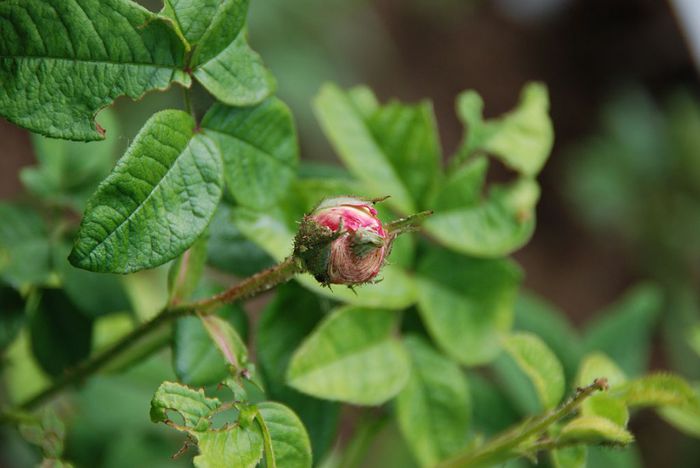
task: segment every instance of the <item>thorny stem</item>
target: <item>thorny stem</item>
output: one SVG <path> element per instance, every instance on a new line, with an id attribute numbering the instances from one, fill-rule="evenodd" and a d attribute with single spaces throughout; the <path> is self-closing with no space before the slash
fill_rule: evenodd
<path id="1" fill-rule="evenodd" d="M 136 327 L 129 333 L 112 345 L 67 371 L 50 386 L 19 405 L 22 410 L 30 410 L 44 403 L 69 386 L 79 383 L 104 367 L 144 337 L 151 334 L 163 325 L 181 317 L 198 314 L 210 314 L 223 304 L 239 300 L 249 299 L 291 279 L 295 274 L 300 273 L 302 269 L 297 259 L 290 257 L 278 265 L 256 274 L 235 285 L 223 292 L 204 300 L 165 308 L 152 319 Z"/>
<path id="2" fill-rule="evenodd" d="M 471 449 L 466 452 L 460 453 L 438 465 L 439 468 L 447 468 L 487 466 L 501 463 L 511 458 L 522 456 L 523 452 L 520 444 L 531 438 L 539 435 L 546 431 L 551 425 L 574 412 L 584 400 L 597 391 L 607 390 L 607 379 L 599 378 L 587 387 L 577 389 L 576 394 L 560 407 L 548 413 L 531 419 L 511 429 L 505 431 L 477 449 Z M 531 452 L 547 446 L 539 446 L 536 442 L 531 446 L 525 448 Z"/>

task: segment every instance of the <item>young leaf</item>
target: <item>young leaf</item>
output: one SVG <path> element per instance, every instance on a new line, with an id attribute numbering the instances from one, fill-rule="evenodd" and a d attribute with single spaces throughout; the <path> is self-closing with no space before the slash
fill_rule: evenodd
<path id="1" fill-rule="evenodd" d="M 581 338 L 563 313 L 541 299 L 530 293 L 521 293 L 518 297 L 515 307 L 515 318 L 514 329 L 529 332 L 539 336 L 561 361 L 568 381 L 572 381 L 574 377 L 581 359 L 582 349 Z M 578 384 L 582 386 L 589 385 L 593 380 L 593 378 Z"/>
<path id="2" fill-rule="evenodd" d="M 503 340 L 504 350 L 509 354 L 531 381 L 538 395 L 543 408 L 548 409 L 556 407 L 564 394 L 565 386 L 563 371 L 561 364 L 549 348 L 537 336 L 527 333 L 516 333 Z"/>
<path id="3" fill-rule="evenodd" d="M 86 358 L 89 354 L 91 349 L 93 320 L 81 313 L 61 289 L 47 289 L 42 292 L 39 304 L 32 313 L 29 324 L 31 336 L 32 351 L 43 370 L 54 376 L 61 375 L 64 371 Z"/>
<path id="4" fill-rule="evenodd" d="M 626 382 L 615 389 L 615 394 L 620 396 L 628 406 L 654 407 L 673 406 L 694 406 L 700 409 L 700 401 L 692 388 L 685 380 L 678 376 L 671 374 L 659 373 L 646 376 Z"/>
<path id="5" fill-rule="evenodd" d="M 470 429 L 471 411 L 470 395 L 466 378 L 457 364 L 436 351 L 422 339 L 416 336 L 408 336 L 404 341 L 412 361 L 412 370 L 408 383 L 396 398 L 396 408 L 398 421 L 401 432 L 418 461 L 424 466 L 431 466 L 453 454 L 465 446 Z"/>
<path id="6" fill-rule="evenodd" d="M 401 157 L 390 158 L 373 135 L 369 126 L 349 95 L 334 85 L 325 84 L 315 100 L 314 108 L 321 125 L 328 138 L 334 146 L 336 151 L 345 164 L 356 177 L 366 183 L 371 192 L 370 196 L 381 196 L 392 195 L 386 202 L 403 214 L 409 214 L 416 211 L 416 204 L 408 188 L 402 179 L 395 165 Z"/>
<path id="7" fill-rule="evenodd" d="M 239 204 L 258 209 L 269 207 L 288 192 L 290 184 L 295 177 L 298 161 L 298 148 L 295 130 L 291 112 L 283 102 L 273 97 L 254 107 L 238 108 L 215 104 L 204 117 L 201 124 L 207 134 L 217 142 L 222 152 L 224 163 L 224 175 L 228 189 Z"/>
<path id="8" fill-rule="evenodd" d="M 535 214 L 534 209 L 540 194 L 539 185 L 533 179 L 521 178 L 507 185 L 495 185 L 490 188 L 486 197 L 476 199 L 464 205 L 464 201 L 472 198 L 475 192 L 481 193 L 483 186 L 475 187 L 473 184 L 484 180 L 486 168 L 485 159 L 474 159 L 464 168 L 447 176 L 447 180 L 442 183 L 436 199 L 441 203 L 434 206 L 434 214 L 424 221 L 424 228 L 444 246 L 461 253 L 482 257 L 500 257 L 506 255 L 523 246 L 533 234 L 535 225 Z"/>
<path id="9" fill-rule="evenodd" d="M 146 124 L 108 178 L 104 181 L 89 201 L 75 245 L 69 259 L 73 265 L 90 271 L 126 273 L 157 266 L 181 254 L 196 240 L 206 227 L 222 194 L 222 164 L 218 148 L 207 136 L 195 132 L 195 123 L 190 115 L 178 110 L 166 110 L 155 114 Z"/>
<path id="10" fill-rule="evenodd" d="M 606 378 L 610 387 L 617 387 L 623 384 L 627 381 L 626 375 L 615 363 L 602 353 L 595 352 L 588 355 L 582 360 L 576 381 L 578 386 L 583 386 L 588 385 L 597 378 Z"/>
<path id="11" fill-rule="evenodd" d="M 208 236 L 204 234 L 172 264 L 168 273 L 168 278 L 169 302 L 175 304 L 183 300 L 191 298 L 196 290 L 204 270 L 207 257 L 207 246 Z"/>
<path id="12" fill-rule="evenodd" d="M 457 256 L 445 250 L 433 250 L 426 255 L 418 268 L 419 277 L 418 281 L 419 311 L 428 331 L 439 346 L 462 364 L 469 365 L 483 364 L 495 358 L 500 349 L 499 338 L 510 329 L 513 318 L 513 307 L 521 274 L 515 265 L 505 260 L 483 260 Z"/>
<path id="13" fill-rule="evenodd" d="M 259 366 L 270 398 L 285 403 L 298 414 L 308 429 L 315 458 L 321 459 L 334 439 L 340 411 L 340 404 L 319 399 L 300 393 L 285 384 L 285 375 L 293 352 L 322 319 L 325 314 L 318 297 L 295 283 L 278 286 L 276 298 L 265 308 L 258 325 L 256 347 Z"/>
<path id="14" fill-rule="evenodd" d="M 0 114 L 12 122 L 46 136 L 78 140 L 97 140 L 104 137 L 104 130 L 94 123 L 95 114 L 123 94 L 136 100 L 149 90 L 166 88 L 174 82 L 190 87 L 191 79 L 184 71 L 184 47 L 173 30 L 158 16 L 129 0 L 9 0 L 0 4 L 0 22 L 5 25 L 0 43 L 0 80 L 4 84 L 0 90 Z"/>
<path id="15" fill-rule="evenodd" d="M 635 288 L 629 292 L 619 301 L 600 313 L 600 318 L 592 322 L 586 329 L 584 343 L 585 348 L 589 351 L 601 351 L 609 356 L 629 375 L 641 374 L 647 367 L 650 339 L 657 317 L 661 310 L 662 304 L 662 297 L 661 292 L 656 286 L 644 285 Z"/>
<path id="16" fill-rule="evenodd" d="M 587 448 L 584 446 L 576 446 L 574 447 L 570 447 L 549 451 L 553 467 L 555 468 L 586 468 L 586 462 Z"/>
<path id="17" fill-rule="evenodd" d="M 634 441 L 634 436 L 625 429 L 606 418 L 593 416 L 580 416 L 567 423 L 562 429 L 559 435 L 559 441 L 564 442 L 570 442 L 575 441 L 586 444 L 611 443 L 626 445 Z"/>
<path id="18" fill-rule="evenodd" d="M 696 403 L 700 400 L 700 386 L 696 384 L 694 387 L 696 398 L 688 404 L 667 406 L 656 409 L 660 416 L 670 424 L 679 430 L 687 434 L 696 438 L 700 438 L 700 404 Z"/>
<path id="19" fill-rule="evenodd" d="M 198 386 L 215 384 L 224 380 L 228 373 L 228 364 L 198 317 L 185 317 L 177 321 L 174 328 L 173 343 L 173 365 L 178 379 L 187 385 Z M 246 315 L 241 307 L 235 304 L 226 306 L 219 314 L 222 318 L 232 325 L 242 337 L 246 336 Z"/>
<path id="20" fill-rule="evenodd" d="M 262 101 L 273 93 L 275 86 L 275 81 L 272 75 L 265 67 L 260 56 L 249 47 L 246 39 L 246 35 L 244 31 L 238 33 L 238 37 L 217 55 L 206 61 L 193 62 L 194 69 L 193 76 L 217 99 L 225 104 L 232 106 L 248 106 L 256 104 Z"/>
<path id="21" fill-rule="evenodd" d="M 576 381 L 578 386 L 584 386 L 598 378 L 606 378 L 609 386 L 613 389 L 623 384 L 628 379 L 615 363 L 602 353 L 593 353 L 583 358 Z M 589 396 L 581 405 L 581 414 L 585 416 L 598 416 L 607 418 L 619 426 L 626 427 L 629 417 L 629 412 L 624 400 L 609 393 L 600 393 Z"/>
<path id="22" fill-rule="evenodd" d="M 268 434 L 271 444 L 266 448 L 266 452 L 272 452 L 266 455 L 266 467 L 271 468 L 310 468 L 312 464 L 312 455 L 310 441 L 303 424 L 295 413 L 287 407 L 279 403 L 271 402 L 264 402 L 257 405 L 260 417 L 263 435 Z"/>
<path id="23" fill-rule="evenodd" d="M 396 312 L 355 307 L 345 307 L 337 310 L 322 322 L 294 353 L 287 372 L 287 382 L 293 387 L 305 393 L 322 398 L 362 405 L 380 405 L 396 395 L 405 385 L 410 373 L 410 364 L 403 346 L 392 334 L 398 319 Z"/>
<path id="24" fill-rule="evenodd" d="M 457 102 L 457 112 L 464 125 L 468 127 L 468 132 L 456 157 L 460 162 L 476 151 L 483 151 L 501 160 L 507 165 L 527 177 L 534 177 L 539 173 L 550 153 L 554 138 L 553 126 L 549 114 L 549 100 L 546 87 L 539 83 L 531 83 L 523 88 L 518 106 L 512 111 L 499 119 L 484 121 L 482 116 L 483 100 L 475 91 L 469 90 L 459 95 Z"/>
<path id="25" fill-rule="evenodd" d="M 217 348 L 228 364 L 238 370 L 242 369 L 247 362 L 247 348 L 245 344 L 231 324 L 219 317 L 214 315 L 204 315 L 200 317 L 203 324 Z"/>

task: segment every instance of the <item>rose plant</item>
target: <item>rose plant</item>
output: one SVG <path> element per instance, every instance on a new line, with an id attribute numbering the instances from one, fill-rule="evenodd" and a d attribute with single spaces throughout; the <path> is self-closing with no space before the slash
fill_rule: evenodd
<path id="1" fill-rule="evenodd" d="M 156 436 L 168 441 L 178 432 L 180 462 L 189 450 L 197 467 L 346 466 L 361 463 L 370 438 L 382 425 L 400 433 L 414 462 L 422 466 L 492 466 L 514 459 L 546 457 L 554 466 L 573 467 L 611 455 L 597 447 L 631 447 L 634 437 L 627 429 L 631 409 L 653 406 L 671 424 L 696 435 L 700 403 L 694 389 L 678 375 L 644 372 L 646 363 L 616 338 L 635 331 L 615 329 L 615 316 L 658 309 L 658 294 L 652 285 L 634 291 L 582 336 L 543 303 L 520 289 L 523 272 L 509 256 L 532 237 L 540 189 L 536 179 L 554 142 L 545 85 L 527 84 L 515 109 L 497 119 L 484 119 L 482 100 L 474 90 L 459 94 L 456 109 L 467 130 L 462 142 L 445 166 L 430 102 L 381 104 L 368 88 L 324 85 L 314 102 L 315 115 L 346 169 L 300 163 L 292 113 L 274 94 L 275 80 L 247 42 L 245 24 L 249 0 L 166 0 L 160 13 L 152 12 L 129 0 L 7 0 L 0 2 L 0 116 L 31 131 L 39 165 L 21 171 L 26 197 L 0 204 L 0 285 L 3 360 L 2 421 L 37 446 L 47 466 L 98 463 L 88 450 L 79 450 L 69 442 L 104 430 L 130 450 L 114 450 L 122 467 L 128 454 L 140 454 L 133 464 L 162 463 L 140 445 L 157 426 L 175 430 Z M 164 109 L 151 116 L 113 167 L 117 123 L 107 108 L 119 95 L 134 98 L 175 85 L 183 89 L 183 110 Z M 120 401 L 137 387 L 131 379 L 140 370 L 149 385 L 144 409 L 133 419 L 119 413 Z M 247 300 L 273 290 L 252 330 L 243 306 Z M 215 102 L 200 117 L 192 103 L 191 88 L 203 87 Z M 494 159 L 510 169 L 513 177 L 503 184 L 487 181 L 488 166 Z M 355 434 L 334 445 L 341 419 Z M 354 407 L 354 418 L 342 418 L 341 403 Z M 158 426 L 140 424 L 146 412 Z M 103 455 L 111 450 L 87 437 Z M 172 369 L 163 368 L 164 353 L 172 359 Z"/>

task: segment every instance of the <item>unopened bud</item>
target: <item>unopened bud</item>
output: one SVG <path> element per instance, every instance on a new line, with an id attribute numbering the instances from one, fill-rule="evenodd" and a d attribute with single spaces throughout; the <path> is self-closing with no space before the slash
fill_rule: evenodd
<path id="1" fill-rule="evenodd" d="M 295 241 L 295 255 L 302 260 L 307 271 L 323 284 L 344 284 L 350 286 L 369 282 L 377 276 L 390 250 L 390 246 L 393 236 L 388 236 L 378 217 L 373 202 L 351 197 L 338 197 L 324 200 L 312 212 L 303 219 Z"/>

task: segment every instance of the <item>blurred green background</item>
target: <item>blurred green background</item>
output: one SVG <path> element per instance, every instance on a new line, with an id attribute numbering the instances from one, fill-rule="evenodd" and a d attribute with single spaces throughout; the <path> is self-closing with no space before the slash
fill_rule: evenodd
<path id="1" fill-rule="evenodd" d="M 538 79 L 549 85 L 556 138 L 554 152 L 540 178 L 543 188 L 535 237 L 516 257 L 526 272 L 525 286 L 565 313 L 580 328 L 638 282 L 653 281 L 661 286 L 660 313 L 649 319 L 649 342 L 640 344 L 640 357 L 648 356 L 650 369 L 674 369 L 697 381 L 700 375 L 700 106 L 696 65 L 686 37 L 693 37 L 692 22 L 679 23 L 672 5 L 684 3 L 658 0 L 252 0 L 249 28 L 250 41 L 277 77 L 279 96 L 291 106 L 297 121 L 304 160 L 336 162 L 311 113 L 311 99 L 323 82 L 334 81 L 344 86 L 362 83 L 371 86 L 382 100 L 395 97 L 403 101 L 433 99 L 446 155 L 456 148 L 462 131 L 453 109 L 454 97 L 462 90 L 473 87 L 485 98 L 487 116 L 495 116 L 512 107 L 523 84 Z M 180 466 L 167 458 L 180 447 L 180 438 L 148 420 L 148 401 L 160 381 L 174 378 L 166 356 L 159 355 L 124 374 L 98 377 L 81 389 L 78 409 L 82 415 L 70 429 L 67 453 L 81 466 Z M 682 435 L 651 414 L 644 413 L 631 424 L 643 466 L 700 466 L 699 443 Z M 21 191 L 20 168 L 36 164 L 29 133 L 0 119 L 0 198 L 11 198 Z M 118 144 L 123 149 L 154 110 L 182 106 L 179 89 L 148 95 L 140 105 L 121 98 L 115 105 L 119 125 Z M 410 459 L 394 427 L 383 428 L 361 466 L 410 466 Z M 1 433 L 0 467 L 30 466 L 37 456 L 11 432 Z M 35 375 L 15 376 L 25 387 L 39 384 Z M 195 107 L 205 110 L 209 98 L 203 92 L 195 96 Z M 143 275 L 144 285 L 161 280 L 158 271 Z M 158 298 L 140 297 L 146 315 Z M 350 432 L 357 414 L 349 416 L 340 437 Z M 103 404 L 106 392 L 114 395 L 120 406 Z M 30 393 L 31 387 L 6 391 Z M 156 10 L 160 2 L 143 2 Z M 15 345 L 13 352 L 28 352 Z"/>

